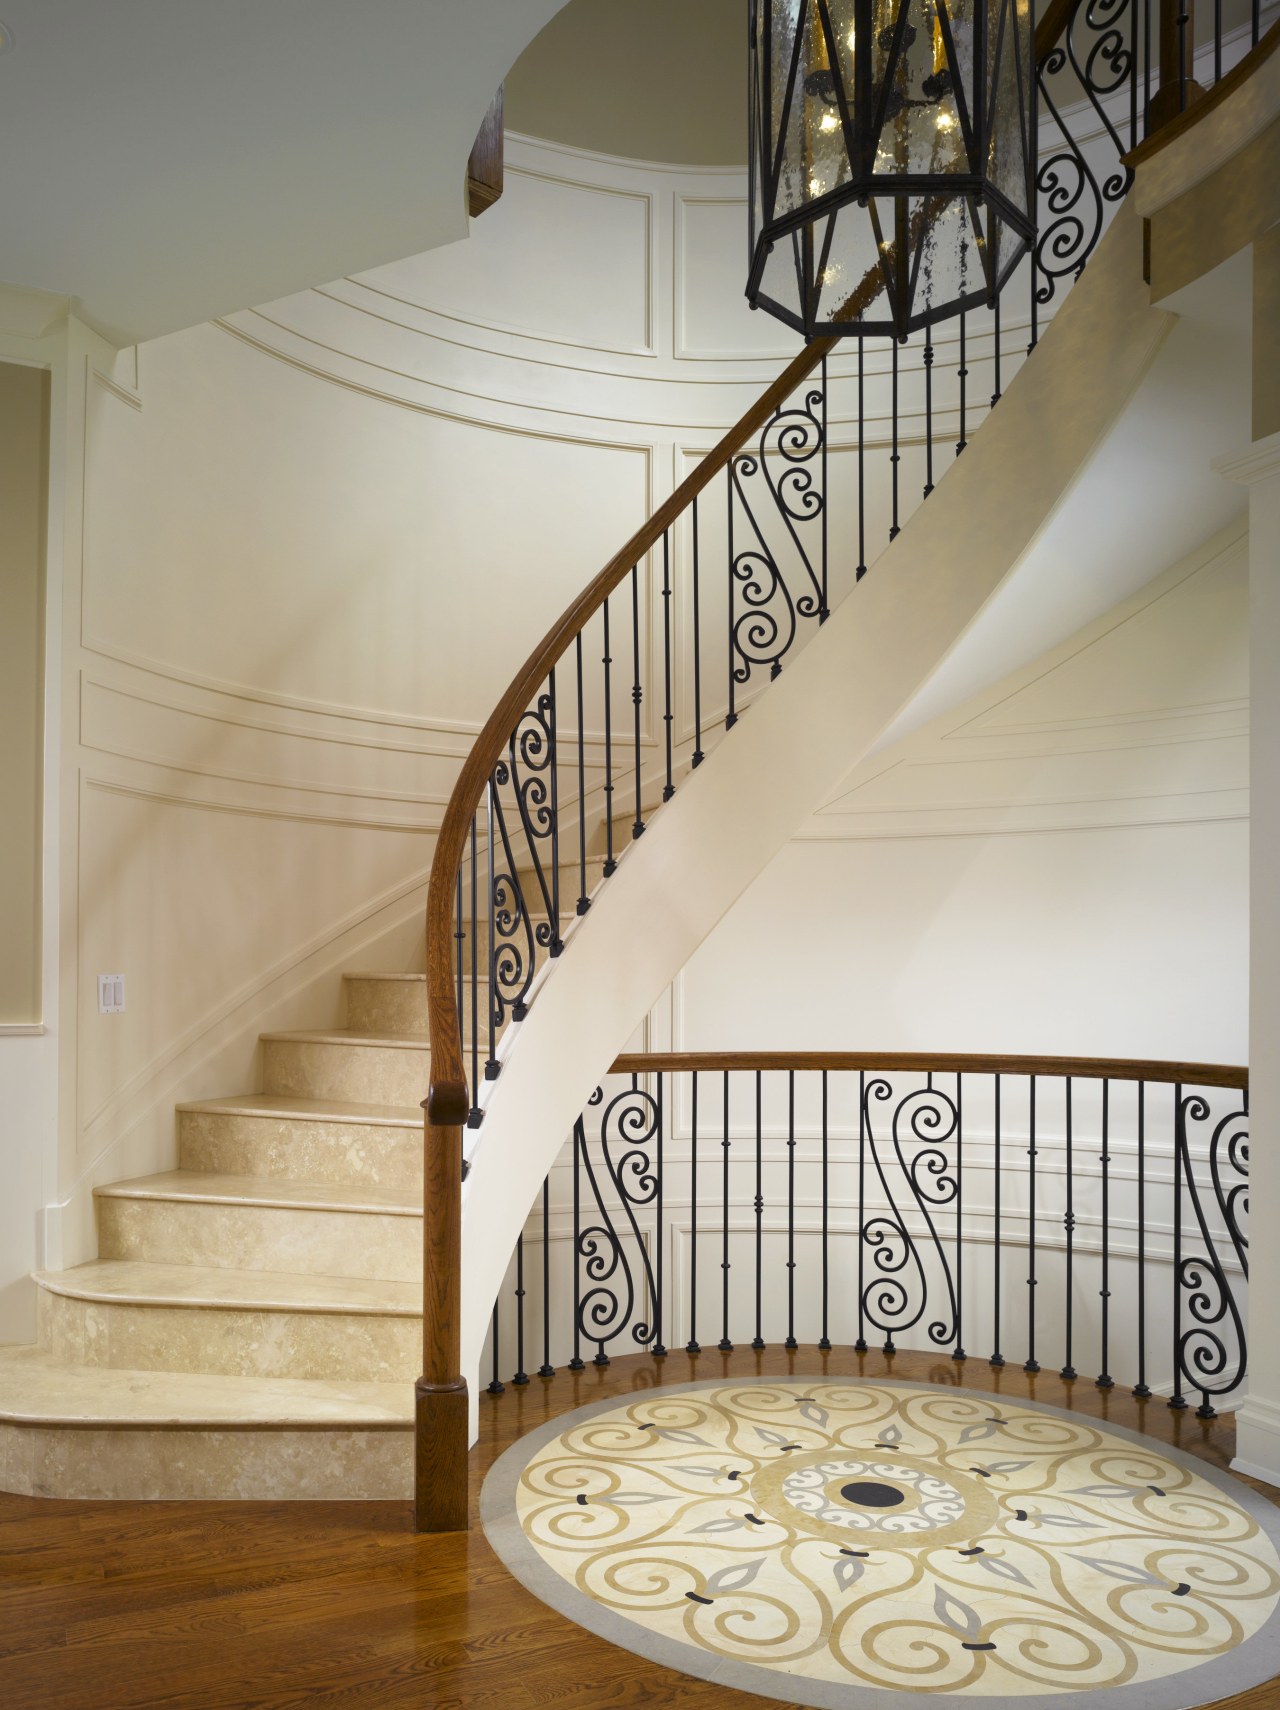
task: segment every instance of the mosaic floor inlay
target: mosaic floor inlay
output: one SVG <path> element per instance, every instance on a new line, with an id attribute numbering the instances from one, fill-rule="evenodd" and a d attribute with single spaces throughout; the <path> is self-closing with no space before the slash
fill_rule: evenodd
<path id="1" fill-rule="evenodd" d="M 533 1593 L 600 1637 L 700 1677 L 802 1705 L 825 1706 L 925 1702 L 947 1694 L 1017 1699 L 1022 1710 L 1040 1701 L 1065 1710 L 1087 1692 L 1090 1710 L 1175 1710 L 1207 1703 L 1280 1674 L 1280 1511 L 1241 1483 L 1138 1435 L 1074 1415 L 966 1390 L 846 1379 L 761 1380 L 674 1386 L 584 1407 L 518 1441 L 496 1464 L 484 1486 L 483 1523 L 498 1555 Z"/>

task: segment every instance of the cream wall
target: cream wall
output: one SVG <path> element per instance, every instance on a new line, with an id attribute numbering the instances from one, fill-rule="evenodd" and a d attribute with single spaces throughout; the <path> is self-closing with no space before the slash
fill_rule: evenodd
<path id="1" fill-rule="evenodd" d="M 1238 526 L 1227 530 L 1069 642 L 860 766 L 761 875 L 684 968 L 652 1030 L 675 1048 L 869 1049 L 1139 1056 L 1248 1062 L 1248 542 Z"/>

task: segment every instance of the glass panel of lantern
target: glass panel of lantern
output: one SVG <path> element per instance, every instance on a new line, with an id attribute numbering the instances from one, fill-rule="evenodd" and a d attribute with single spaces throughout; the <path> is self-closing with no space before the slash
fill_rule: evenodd
<path id="1" fill-rule="evenodd" d="M 905 334 L 997 294 L 1033 240 L 1032 0 L 751 0 L 751 267 L 747 297 L 802 332 Z"/>

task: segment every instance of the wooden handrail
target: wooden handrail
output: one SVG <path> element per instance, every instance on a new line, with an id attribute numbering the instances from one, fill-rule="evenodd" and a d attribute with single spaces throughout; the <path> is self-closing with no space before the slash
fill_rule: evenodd
<path id="1" fill-rule="evenodd" d="M 625 1053 L 614 1060 L 610 1074 L 703 1071 L 842 1071 L 855 1070 L 1009 1074 L 1102 1080 L 1135 1081 L 1248 1090 L 1248 1067 L 1206 1063 L 1122 1058 L 910 1052 L 811 1052 Z"/>
<path id="2" fill-rule="evenodd" d="M 427 1107 L 430 1122 L 446 1126 L 465 1123 L 470 1110 L 453 983 L 452 948 L 454 885 L 474 814 L 515 725 L 547 679 L 551 669 L 606 598 L 657 543 L 671 525 L 764 424 L 838 342 L 825 337 L 807 345 L 753 405 L 576 598 L 530 654 L 476 739 L 452 792 L 437 841 L 428 890 L 426 962 L 429 1028 L 432 1043 L 431 1084 Z"/>

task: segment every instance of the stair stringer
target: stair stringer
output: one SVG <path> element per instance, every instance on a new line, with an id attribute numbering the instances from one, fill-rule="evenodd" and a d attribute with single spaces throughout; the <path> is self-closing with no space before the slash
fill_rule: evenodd
<path id="1" fill-rule="evenodd" d="M 1152 307 L 1143 277 L 1141 221 L 1125 204 L 1038 345 L 965 452 L 856 589 L 814 636 L 797 662 L 773 683 L 626 852 L 513 1036 L 489 1098 L 463 1197 L 462 1355 L 473 1394 L 493 1303 L 530 1205 L 589 1096 L 643 1017 L 727 910 L 931 675 L 1002 583 L 1046 543 L 1054 517 L 1141 385 L 1176 317 Z"/>

